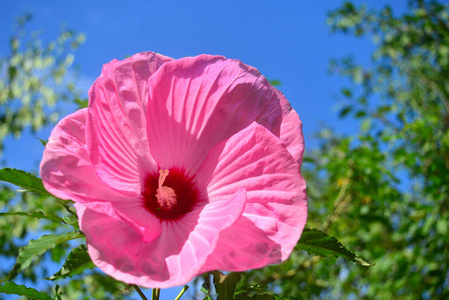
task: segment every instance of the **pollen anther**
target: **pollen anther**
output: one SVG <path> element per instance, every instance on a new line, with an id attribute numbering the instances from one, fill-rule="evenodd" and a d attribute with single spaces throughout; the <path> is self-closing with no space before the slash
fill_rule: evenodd
<path id="1" fill-rule="evenodd" d="M 169 174 L 169 169 L 164 169 L 166 170 L 159 170 L 160 175 L 159 177 L 158 188 L 156 192 L 156 197 L 159 205 L 163 208 L 171 209 L 177 202 L 175 190 L 171 188 L 166 186 L 162 186 L 166 178 Z"/>

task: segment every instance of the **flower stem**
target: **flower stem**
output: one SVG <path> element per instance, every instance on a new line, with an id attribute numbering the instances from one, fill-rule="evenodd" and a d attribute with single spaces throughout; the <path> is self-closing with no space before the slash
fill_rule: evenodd
<path id="1" fill-rule="evenodd" d="M 139 295 L 140 295 L 143 300 L 148 300 L 148 299 L 137 285 L 134 284 L 132 285 Z"/>
<path id="2" fill-rule="evenodd" d="M 178 295 L 174 300 L 179 300 L 186 291 L 188 290 L 189 286 L 187 285 L 186 284 Z"/>
<path id="3" fill-rule="evenodd" d="M 159 300 L 160 293 L 160 289 L 158 288 L 154 288 L 152 291 L 152 300 Z"/>

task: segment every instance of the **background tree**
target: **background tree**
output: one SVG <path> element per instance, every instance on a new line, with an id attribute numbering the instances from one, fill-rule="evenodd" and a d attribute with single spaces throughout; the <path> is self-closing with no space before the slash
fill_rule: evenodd
<path id="1" fill-rule="evenodd" d="M 86 35 L 64 28 L 57 38 L 45 44 L 41 38 L 43 32 L 27 32 L 26 26 L 33 16 L 27 14 L 17 19 L 15 30 L 10 39 L 10 53 L 0 58 L 0 154 L 5 137 L 12 135 L 17 138 L 27 130 L 38 132 L 43 126 L 52 125 L 60 118 L 60 113 L 68 107 L 72 109 L 86 105 L 87 101 L 81 97 L 81 92 L 76 87 L 76 72 L 72 65 L 74 61 L 74 53 L 81 46 Z M 60 243 L 43 256 L 35 258 L 30 267 L 19 274 L 13 274 L 11 270 L 21 247 L 27 244 L 30 239 L 37 239 L 36 233 L 61 233 L 68 232 L 70 226 L 62 227 L 57 223 L 46 220 L 18 215 L 14 216 L 9 215 L 0 217 L 0 266 L 0 278 L 14 279 L 18 282 L 33 286 L 37 284 L 37 279 L 49 277 L 54 274 L 47 268 L 54 262 L 62 265 L 70 246 L 68 242 Z M 86 274 L 75 276 L 73 280 L 58 282 L 63 288 L 63 292 L 72 299 L 91 298 L 101 299 L 112 298 L 120 298 L 133 291 L 126 289 L 126 285 L 96 271 Z M 41 211 L 66 218 L 70 215 L 63 206 L 58 204 L 53 197 L 31 193 L 16 193 L 11 186 L 1 184 L 0 189 L 0 211 L 18 211 L 37 212 Z M 39 284 L 43 286 L 40 290 L 53 294 L 56 283 L 39 280 Z"/>
<path id="2" fill-rule="evenodd" d="M 80 93 L 74 86 L 75 73 L 71 67 L 74 60 L 74 51 L 85 41 L 85 35 L 77 33 L 71 30 L 64 29 L 54 41 L 44 44 L 40 38 L 41 32 L 36 31 L 26 34 L 25 25 L 33 17 L 28 14 L 17 19 L 15 31 L 10 40 L 10 53 L 0 58 L 0 147 L 3 147 L 3 140 L 9 133 L 17 137 L 29 126 L 34 133 L 47 124 L 55 123 L 59 119 L 60 106 L 61 102 L 77 99 Z"/>
<path id="3" fill-rule="evenodd" d="M 352 84 L 342 89 L 340 117 L 360 120 L 360 131 L 356 135 L 344 136 L 327 128 L 318 134 L 320 147 L 307 151 L 304 172 L 308 186 L 310 209 L 309 225 L 339 237 L 342 242 L 376 265 L 367 269 L 339 259 L 335 265 L 330 259 L 317 259 L 296 251 L 286 264 L 251 273 L 246 280 L 262 280 L 267 283 L 275 278 L 275 286 L 281 287 L 285 294 L 294 298 L 361 298 L 396 299 L 445 298 L 449 296 L 449 204 L 448 200 L 449 176 L 449 22 L 448 5 L 433 1 L 409 1 L 407 10 L 396 16 L 388 6 L 380 10 L 372 10 L 363 5 L 358 7 L 348 2 L 329 14 L 328 24 L 334 33 L 358 37 L 372 37 L 376 48 L 369 65 L 359 65 L 352 56 L 330 62 L 330 71 L 349 79 Z"/>

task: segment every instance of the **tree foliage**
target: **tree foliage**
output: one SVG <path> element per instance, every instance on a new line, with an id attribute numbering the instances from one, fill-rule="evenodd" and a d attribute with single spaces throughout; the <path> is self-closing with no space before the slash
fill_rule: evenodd
<path id="1" fill-rule="evenodd" d="M 0 185 L 0 212 L 0 236 L 0 281 L 14 279 L 18 283 L 32 285 L 38 280 L 54 275 L 47 267 L 50 261 L 61 264 L 68 259 L 60 273 L 67 277 L 67 270 L 74 272 L 69 275 L 75 275 L 73 280 L 61 284 L 61 291 L 56 283 L 49 281 L 45 290 L 36 291 L 8 281 L 1 286 L 1 293 L 21 295 L 31 298 L 54 294 L 56 285 L 56 299 L 61 299 L 60 293 L 63 293 L 62 299 L 69 299 L 65 295 L 69 295 L 70 299 L 93 298 L 98 299 L 119 299 L 133 291 L 126 289 L 126 284 L 119 282 L 96 271 L 92 271 L 82 275 L 76 275 L 77 270 L 71 270 L 71 264 L 78 256 L 66 256 L 75 245 L 63 237 L 74 235 L 78 229 L 77 219 L 67 201 L 59 201 L 46 192 L 39 178 L 23 171 L 4 168 L 0 172 L 0 180 L 10 182 L 24 189 L 18 193 L 9 185 Z M 31 14 L 18 18 L 14 33 L 10 39 L 10 53 L 0 55 L 0 153 L 3 148 L 3 141 L 9 134 L 18 137 L 28 128 L 34 132 L 58 120 L 62 102 L 83 105 L 85 101 L 79 98 L 80 93 L 76 88 L 76 73 L 71 67 L 74 60 L 74 52 L 85 41 L 85 35 L 64 28 L 58 37 L 47 43 L 42 42 L 42 32 L 26 33 L 27 22 L 31 20 Z M 55 233 L 53 242 L 46 238 L 47 243 L 36 243 L 36 233 L 49 232 Z M 16 267 L 12 268 L 17 257 Z M 90 266 L 88 262 L 83 262 L 86 266 Z"/>
<path id="2" fill-rule="evenodd" d="M 295 253 L 285 264 L 250 273 L 247 280 L 275 281 L 275 286 L 280 286 L 286 295 L 295 298 L 357 298 L 399 299 L 444 298 L 449 297 L 449 204 L 448 199 L 449 177 L 449 82 L 449 16 L 448 5 L 432 1 L 409 1 L 407 8 L 401 15 L 395 15 L 390 7 L 377 10 L 346 3 L 329 14 L 329 26 L 334 33 L 363 38 L 371 37 L 376 47 L 369 65 L 358 64 L 353 56 L 331 61 L 330 68 L 333 73 L 348 78 L 350 84 L 342 89 L 340 117 L 360 120 L 360 131 L 355 135 L 347 136 L 329 129 L 319 132 L 320 147 L 306 153 L 305 173 L 310 201 L 309 224 L 339 237 L 342 242 L 376 265 L 370 268 L 363 268 L 341 260 L 334 264 L 328 259 L 307 258 L 304 253 Z"/>
<path id="3" fill-rule="evenodd" d="M 3 139 L 10 134 L 19 137 L 23 130 L 30 126 L 33 131 L 39 130 L 43 126 L 55 122 L 60 118 L 56 103 L 62 100 L 73 100 L 78 94 L 73 78 L 74 73 L 70 71 L 74 60 L 74 52 L 85 41 L 85 35 L 71 30 L 63 30 L 56 39 L 48 43 L 43 43 L 40 32 L 27 33 L 25 29 L 27 22 L 31 20 L 32 16 L 28 14 L 18 18 L 14 35 L 10 39 L 9 45 L 10 53 L 0 56 L 0 146 L 3 146 Z"/>

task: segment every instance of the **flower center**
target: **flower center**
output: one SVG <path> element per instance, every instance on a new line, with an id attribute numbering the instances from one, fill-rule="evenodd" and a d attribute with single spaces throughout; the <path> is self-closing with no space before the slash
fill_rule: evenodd
<path id="1" fill-rule="evenodd" d="M 146 174 L 144 181 L 144 188 L 142 192 L 142 203 L 144 208 L 149 212 L 161 220 L 178 220 L 199 206 L 204 205 L 206 200 L 200 199 L 194 176 L 188 176 L 183 169 L 173 167 L 168 170 L 163 169 L 156 173 L 152 173 Z"/>
<path id="2" fill-rule="evenodd" d="M 176 194 L 174 189 L 170 187 L 166 186 L 162 186 L 166 178 L 169 174 L 169 170 L 165 169 L 166 170 L 159 170 L 160 175 L 159 177 L 158 188 L 156 192 L 157 203 L 161 206 L 159 207 L 171 209 L 177 202 Z"/>

